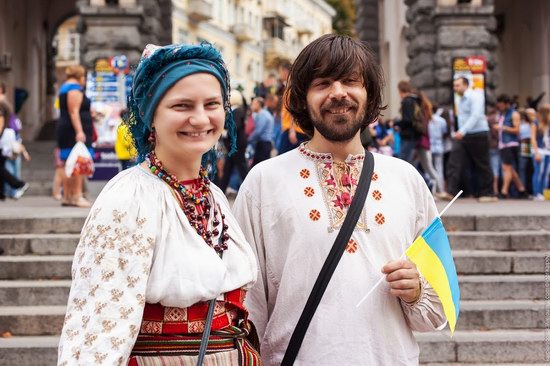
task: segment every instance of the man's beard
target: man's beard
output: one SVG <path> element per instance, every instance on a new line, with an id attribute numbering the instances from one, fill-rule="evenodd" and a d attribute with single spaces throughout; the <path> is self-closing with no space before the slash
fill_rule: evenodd
<path id="1" fill-rule="evenodd" d="M 356 103 L 344 99 L 340 101 L 333 101 L 326 105 L 321 107 L 320 113 L 313 112 L 310 107 L 309 112 L 310 118 L 314 128 L 318 132 L 327 140 L 335 142 L 346 142 L 352 140 L 356 135 L 363 125 L 366 112 L 365 104 L 359 108 Z M 329 109 L 346 108 L 350 108 L 355 109 L 355 113 L 352 117 L 346 116 L 342 116 L 325 120 L 322 116 L 325 112 L 325 115 L 330 115 Z"/>

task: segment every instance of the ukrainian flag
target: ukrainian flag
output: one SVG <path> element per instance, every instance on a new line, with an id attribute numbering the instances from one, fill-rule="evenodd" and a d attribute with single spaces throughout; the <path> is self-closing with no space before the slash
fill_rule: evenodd
<path id="1" fill-rule="evenodd" d="M 411 261 L 415 263 L 418 269 L 437 294 L 441 302 L 452 333 L 454 332 L 460 309 L 460 293 L 457 275 L 448 237 L 440 217 L 437 217 L 421 234 L 406 251 L 406 255 Z"/>

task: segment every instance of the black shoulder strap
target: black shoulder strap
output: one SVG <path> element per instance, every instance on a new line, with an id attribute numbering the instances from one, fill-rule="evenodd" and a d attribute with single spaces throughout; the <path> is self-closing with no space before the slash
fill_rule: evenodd
<path id="1" fill-rule="evenodd" d="M 292 335 L 287 349 L 281 364 L 281 366 L 290 366 L 294 363 L 312 318 L 319 304 L 351 236 L 364 206 L 369 189 L 374 167 L 374 158 L 371 152 L 365 151 L 365 159 L 361 173 L 360 179 L 354 197 L 343 224 L 337 236 L 330 252 L 324 264 L 316 281 L 295 329 Z"/>

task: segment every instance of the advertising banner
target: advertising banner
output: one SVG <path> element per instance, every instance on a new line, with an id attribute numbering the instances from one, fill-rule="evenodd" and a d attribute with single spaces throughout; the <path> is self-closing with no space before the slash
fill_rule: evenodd
<path id="1" fill-rule="evenodd" d="M 481 94 L 485 103 L 485 86 L 486 59 L 482 56 L 471 56 L 467 57 L 457 57 L 452 60 L 453 80 L 455 80 L 460 77 L 464 77 L 469 80 L 469 88 L 475 92 Z M 459 103 L 459 96 L 455 93 L 453 93 L 454 114 L 457 115 L 457 107 Z"/>

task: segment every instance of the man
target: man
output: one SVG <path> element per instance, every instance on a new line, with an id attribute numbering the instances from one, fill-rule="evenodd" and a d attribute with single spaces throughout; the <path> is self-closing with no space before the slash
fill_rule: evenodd
<path id="1" fill-rule="evenodd" d="M 493 202 L 498 201 L 493 192 L 493 174 L 491 168 L 489 154 L 489 128 L 485 113 L 484 97 L 478 92 L 469 89 L 469 80 L 464 77 L 459 77 L 453 81 L 453 90 L 460 98 L 458 109 L 458 130 L 454 135 L 454 142 L 448 164 L 447 192 L 435 195 L 441 199 L 450 200 L 460 191 L 460 183 L 469 159 L 473 163 L 479 182 L 479 202 Z"/>
<path id="2" fill-rule="evenodd" d="M 499 123 L 499 139 L 498 146 L 502 165 L 503 181 L 499 197 L 504 199 L 509 198 L 509 192 L 510 184 L 513 182 L 519 193 L 519 198 L 528 198 L 528 194 L 523 183 L 518 175 L 517 170 L 519 163 L 519 147 L 520 143 L 519 138 L 520 125 L 521 121 L 520 115 L 513 106 L 512 101 L 508 95 L 503 94 L 497 97 L 497 108 L 500 114 Z"/>
<path id="3" fill-rule="evenodd" d="M 265 108 L 265 102 L 263 98 L 259 97 L 253 100 L 251 104 L 251 111 L 253 112 L 254 120 L 254 129 L 248 140 L 248 141 L 254 148 L 253 166 L 271 157 L 274 123 L 274 119 L 270 112 Z"/>
<path id="4" fill-rule="evenodd" d="M 260 268 L 258 282 L 248 295 L 247 304 L 261 340 L 261 352 L 265 365 L 279 365 L 315 281 L 341 227 L 356 190 L 364 157 L 360 132 L 379 116 L 381 107 L 381 72 L 374 55 L 364 43 L 345 36 L 325 35 L 310 44 L 300 53 L 290 72 L 288 90 L 288 109 L 297 123 L 312 139 L 298 148 L 261 164 L 250 171 L 235 201 L 234 211 L 244 233 L 256 252 Z M 375 154 L 374 174 L 366 204 L 346 249 L 312 320 L 297 358 L 297 365 L 417 365 L 419 349 L 411 331 L 431 331 L 443 326 L 446 322 L 440 301 L 412 263 L 401 258 L 406 249 L 438 213 L 428 188 L 414 167 L 396 158 Z M 359 309 L 355 306 L 383 275 L 386 279 Z"/>
<path id="5" fill-rule="evenodd" d="M 398 90 L 401 100 L 401 111 L 402 119 L 396 124 L 399 128 L 401 141 L 399 156 L 402 159 L 412 164 L 413 162 L 414 153 L 421 135 L 416 131 L 413 123 L 417 113 L 420 107 L 421 102 L 419 96 L 413 93 L 413 89 L 411 85 L 408 81 L 400 81 L 398 84 Z"/>

